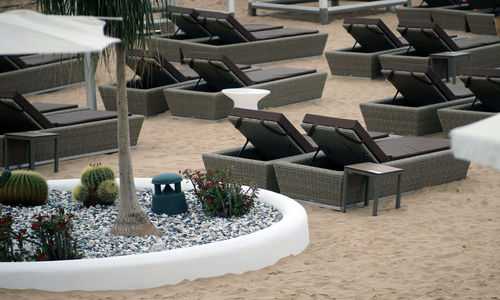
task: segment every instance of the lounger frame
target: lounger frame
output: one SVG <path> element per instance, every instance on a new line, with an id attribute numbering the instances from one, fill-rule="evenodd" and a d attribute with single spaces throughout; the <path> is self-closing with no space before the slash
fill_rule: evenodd
<path id="1" fill-rule="evenodd" d="M 476 103 L 472 109 L 471 104 L 467 104 L 459 105 L 441 109 L 438 110 L 438 114 L 441 125 L 445 134 L 448 135 L 450 131 L 454 128 L 470 124 L 475 122 L 492 116 L 499 113 L 497 112 L 489 112 L 485 110 L 484 106 L 480 103 Z"/>

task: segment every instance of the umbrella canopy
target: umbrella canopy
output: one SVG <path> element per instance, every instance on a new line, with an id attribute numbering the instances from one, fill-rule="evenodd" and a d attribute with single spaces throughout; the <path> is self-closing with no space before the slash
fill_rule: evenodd
<path id="1" fill-rule="evenodd" d="M 500 114 L 496 115 L 469 125 L 453 129 L 450 133 L 451 141 L 451 148 L 455 156 L 455 157 L 500 169 L 500 134 L 498 133 L 500 128 Z"/>
<path id="2" fill-rule="evenodd" d="M 95 17 L 81 16 L 70 16 L 46 15 L 28 10 L 14 10 L 3 13 L 0 13 L 0 55 L 16 55 L 34 53 L 75 53 L 101 51 L 109 45 L 121 41 L 118 39 L 105 36 L 103 32 L 105 22 L 100 20 Z"/>

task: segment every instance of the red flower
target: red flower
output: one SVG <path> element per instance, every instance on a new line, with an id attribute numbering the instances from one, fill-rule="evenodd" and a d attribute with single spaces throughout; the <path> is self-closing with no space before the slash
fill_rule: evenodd
<path id="1" fill-rule="evenodd" d="M 249 208 L 250 207 L 250 203 L 247 203 L 246 206 L 246 208 Z"/>
<path id="2" fill-rule="evenodd" d="M 209 204 L 212 204 L 212 200 L 207 200 L 208 205 Z"/>

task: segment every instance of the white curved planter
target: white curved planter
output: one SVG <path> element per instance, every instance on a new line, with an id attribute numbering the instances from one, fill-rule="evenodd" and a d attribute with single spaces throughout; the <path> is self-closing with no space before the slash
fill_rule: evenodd
<path id="1" fill-rule="evenodd" d="M 291 255 L 297 255 L 305 249 L 309 242 L 309 236 L 307 216 L 302 206 L 288 197 L 266 190 L 260 190 L 259 200 L 275 207 L 283 214 L 283 220 L 260 231 L 228 240 L 202 245 L 166 251 L 106 258 L 40 262 L 18 262 L 0 263 L 0 287 L 15 289 L 36 289 L 52 291 L 87 290 L 125 290 L 149 288 L 178 283 L 186 279 L 193 280 L 199 278 L 217 276 L 230 273 L 240 274 L 252 270 L 257 270 L 276 263 L 279 259 Z M 52 188 L 71 189 L 80 182 L 76 179 L 48 181 Z M 150 178 L 141 178 L 136 180 L 136 188 L 152 187 Z M 183 182 L 183 189 L 190 189 L 188 182 Z"/>

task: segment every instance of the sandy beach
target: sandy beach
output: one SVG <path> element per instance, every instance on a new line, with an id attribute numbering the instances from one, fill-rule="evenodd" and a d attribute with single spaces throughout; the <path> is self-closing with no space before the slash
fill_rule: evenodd
<path id="1" fill-rule="evenodd" d="M 299 255 L 282 259 L 273 266 L 239 275 L 231 274 L 218 277 L 201 279 L 146 290 L 89 292 L 81 291 L 57 293 L 34 290 L 16 290 L 0 289 L 0 299 L 290 299 L 500 299 L 500 196 L 500 171 L 472 163 L 465 180 L 427 188 L 403 195 L 401 210 L 394 209 L 394 198 L 381 201 L 378 217 L 371 217 L 371 206 L 349 209 L 345 214 L 304 203 L 309 219 L 310 243 L 307 249 Z M 168 111 L 145 120 L 137 147 L 131 151 L 135 177 L 151 177 L 164 172 L 203 168 L 202 153 L 237 147 L 245 142 L 244 137 L 226 120 L 216 122 L 172 117 Z M 359 103 L 393 96 L 396 90 L 388 81 L 331 76 L 325 56 L 266 64 L 262 67 L 282 66 L 312 68 L 329 73 L 321 100 L 268 109 L 285 114 L 298 129 L 305 113 L 311 113 L 355 119 L 363 123 Z M 341 25 L 344 16 L 331 16 L 329 25 L 319 25 L 317 16 L 294 13 L 258 12 L 259 16 L 249 17 L 247 11 L 247 0 L 235 0 L 235 15 L 241 23 L 280 24 L 289 27 L 316 29 L 329 34 L 325 51 L 353 46 L 354 41 Z M 118 172 L 118 157 L 116 153 L 60 162 L 60 173 L 53 173 L 53 164 L 39 166 L 35 168 L 48 179 L 78 178 L 83 167 L 98 161 L 111 165 Z M 33 102 L 75 103 L 85 107 L 85 86 L 77 86 L 50 93 L 26 97 Z M 226 0 L 178 0 L 180 6 L 225 10 Z M 381 9 L 359 15 L 381 18 L 394 32 L 398 22 L 396 15 Z M 114 81 L 113 66 L 108 69 L 100 62 L 97 74 L 98 84 Z M 104 108 L 98 92 L 98 108 Z M 465 34 L 446 30 L 455 34 Z"/>

